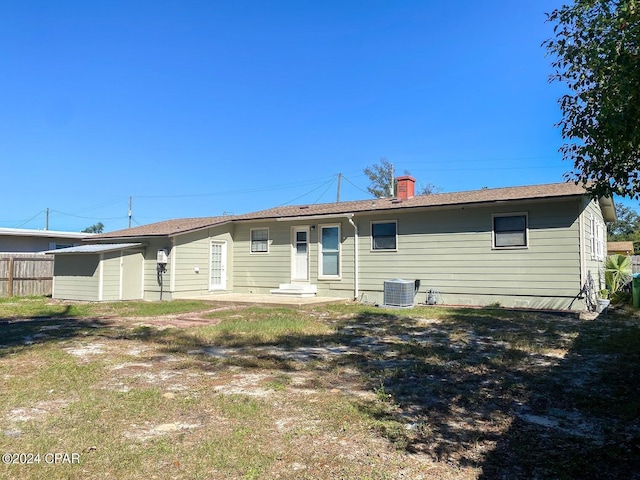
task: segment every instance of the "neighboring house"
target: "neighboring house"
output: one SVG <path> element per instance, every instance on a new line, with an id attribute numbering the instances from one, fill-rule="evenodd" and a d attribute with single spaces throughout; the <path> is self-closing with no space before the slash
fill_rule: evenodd
<path id="1" fill-rule="evenodd" d="M 172 220 L 94 236 L 86 251 L 71 249 L 55 252 L 54 298 L 100 300 L 137 297 L 151 300 L 170 299 L 209 296 L 218 292 L 314 294 L 383 303 L 384 282 L 391 279 L 420 280 L 417 303 L 424 303 L 430 290 L 439 303 L 471 305 L 499 304 L 505 306 L 560 309 L 582 309 L 583 303 L 576 298 L 590 272 L 598 287 L 602 285 L 601 270 L 606 251 L 606 222 L 616 220 L 613 202 L 609 199 L 591 200 L 580 186 L 564 183 L 414 196 L 415 179 L 405 176 L 398 179 L 398 198 L 375 199 L 326 204 L 278 207 L 242 215 Z M 166 264 L 166 273 L 157 272 L 158 260 Z"/>
<path id="2" fill-rule="evenodd" d="M 607 250 L 608 254 L 619 254 L 629 256 L 634 254 L 634 246 L 632 241 L 620 241 L 616 242 L 607 242 Z"/>
<path id="3" fill-rule="evenodd" d="M 83 239 L 92 236 L 93 234 L 47 230 L 22 229 L 14 228 L 0 228 L 0 253 L 31 253 L 70 247 L 81 244 Z"/>

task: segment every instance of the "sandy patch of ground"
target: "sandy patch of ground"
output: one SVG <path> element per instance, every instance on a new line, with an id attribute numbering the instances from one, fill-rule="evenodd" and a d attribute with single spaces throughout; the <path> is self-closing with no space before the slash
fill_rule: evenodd
<path id="1" fill-rule="evenodd" d="M 199 424 L 193 423 L 173 422 L 175 423 L 166 423 L 157 425 L 152 427 L 148 426 L 141 427 L 136 425 L 132 425 L 132 430 L 124 432 L 123 436 L 126 438 L 144 442 L 152 438 L 164 435 L 169 435 L 178 432 L 192 431 L 203 426 Z"/>

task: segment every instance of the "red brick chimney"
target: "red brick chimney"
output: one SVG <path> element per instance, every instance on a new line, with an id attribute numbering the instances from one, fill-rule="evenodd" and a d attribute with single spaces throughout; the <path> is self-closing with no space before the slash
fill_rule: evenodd
<path id="1" fill-rule="evenodd" d="M 416 179 L 410 176 L 406 175 L 404 176 L 397 177 L 397 198 L 401 200 L 406 200 L 415 197 L 415 185 Z"/>

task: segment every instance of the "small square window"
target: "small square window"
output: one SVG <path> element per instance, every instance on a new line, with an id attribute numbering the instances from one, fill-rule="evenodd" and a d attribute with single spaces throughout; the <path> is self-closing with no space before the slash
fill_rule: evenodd
<path id="1" fill-rule="evenodd" d="M 267 227 L 262 229 L 251 229 L 251 253 L 268 253 L 268 231 Z"/>
<path id="2" fill-rule="evenodd" d="M 390 222 L 377 222 L 371 224 L 372 246 L 372 250 L 397 250 L 397 221 L 392 221 Z"/>
<path id="3" fill-rule="evenodd" d="M 495 248 L 504 248 L 527 247 L 527 214 L 513 214 L 515 215 L 493 216 L 493 239 Z"/>

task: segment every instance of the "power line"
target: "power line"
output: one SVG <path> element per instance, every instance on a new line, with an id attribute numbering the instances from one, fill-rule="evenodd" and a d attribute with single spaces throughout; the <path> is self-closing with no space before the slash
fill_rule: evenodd
<path id="1" fill-rule="evenodd" d="M 190 198 L 210 196 L 216 196 L 260 192 L 278 190 L 289 187 L 293 187 L 311 185 L 317 184 L 319 180 L 302 180 L 304 181 L 292 182 L 284 184 L 266 186 L 262 186 L 253 188 L 225 191 L 211 192 L 207 193 L 189 194 L 165 195 L 134 195 L 135 198 L 142 199 L 177 198 Z M 336 175 L 332 175 L 329 181 L 333 180 Z M 321 187 L 327 183 L 323 183 L 319 186 Z"/>
<path id="2" fill-rule="evenodd" d="M 367 191 L 362 189 L 362 188 L 355 184 L 348 178 L 343 175 L 342 178 L 345 180 L 357 189 L 367 194 L 369 194 L 371 193 Z"/>
<path id="3" fill-rule="evenodd" d="M 334 180 L 332 180 L 327 187 L 322 193 L 313 203 L 318 203 L 318 202 L 327 192 L 332 186 L 334 182 Z"/>
<path id="4" fill-rule="evenodd" d="M 126 199 L 126 197 L 119 197 L 109 200 L 97 205 L 88 207 L 84 209 L 74 212 L 74 214 L 76 214 L 94 210 L 108 206 L 113 205 L 122 201 Z"/>
<path id="5" fill-rule="evenodd" d="M 496 157 L 486 158 L 474 158 L 460 159 L 459 161 L 467 163 L 504 162 L 516 162 L 528 160 L 541 160 L 547 158 L 559 159 L 554 155 L 542 155 L 535 157 L 504 157 L 500 158 Z M 398 163 L 402 163 L 402 165 L 418 165 L 433 162 L 437 162 L 437 160 L 430 159 L 428 160 L 420 160 L 405 162 L 395 162 Z M 446 163 L 451 163 L 455 162 L 455 160 L 448 159 Z M 443 155 L 439 155 L 432 158 L 443 157 Z"/>
<path id="6" fill-rule="evenodd" d="M 318 190 L 324 186 L 333 182 L 334 180 L 334 176 L 331 176 L 333 177 L 326 182 L 322 184 L 308 192 L 293 199 L 287 202 L 280 205 L 278 206 L 284 206 L 292 203 L 299 199 L 304 197 Z"/>
<path id="7" fill-rule="evenodd" d="M 502 167 L 498 166 L 488 167 L 471 167 L 449 168 L 436 168 L 428 167 L 424 169 L 420 169 L 417 171 L 421 171 L 456 172 L 481 171 L 498 170 L 502 171 L 523 170 L 546 169 L 560 168 L 565 169 L 564 167 L 556 165 L 552 165 L 548 166 L 537 166 L 515 167 Z"/>
<path id="8" fill-rule="evenodd" d="M 76 218 L 86 219 L 91 220 L 116 220 L 121 219 L 125 216 L 111 217 L 90 217 L 77 215 L 56 210 L 50 210 L 50 213 L 56 213 L 58 214 Z"/>
<path id="9" fill-rule="evenodd" d="M 23 221 L 14 227 L 15 228 L 19 228 L 28 223 L 46 211 L 42 210 L 36 214 L 28 219 Z"/>

